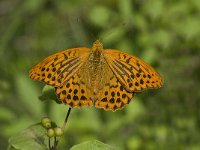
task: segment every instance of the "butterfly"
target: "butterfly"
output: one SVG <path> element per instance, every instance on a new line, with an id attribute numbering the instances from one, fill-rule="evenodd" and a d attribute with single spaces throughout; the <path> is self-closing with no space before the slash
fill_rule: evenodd
<path id="1" fill-rule="evenodd" d="M 131 101 L 135 94 L 149 88 L 160 88 L 163 84 L 163 80 L 159 73 L 153 68 L 149 65 L 139 58 L 124 52 L 118 50 L 108 49 L 103 49 L 103 45 L 98 39 L 93 44 L 92 48 L 81 47 L 79 48 L 72 48 L 58 52 L 49 56 L 43 60 L 33 67 L 31 69 L 29 73 L 30 78 L 41 81 L 47 84 L 55 87 L 55 92 L 59 100 L 68 105 L 72 108 L 73 107 L 91 106 L 94 105 L 98 108 L 103 108 L 106 110 L 110 110 L 114 111 L 122 108 Z"/>

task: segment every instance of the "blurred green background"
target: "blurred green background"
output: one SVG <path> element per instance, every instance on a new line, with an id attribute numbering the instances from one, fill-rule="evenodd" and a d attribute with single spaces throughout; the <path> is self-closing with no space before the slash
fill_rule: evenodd
<path id="1" fill-rule="evenodd" d="M 44 58 L 53 53 L 66 48 L 86 46 L 90 48 L 92 44 L 98 37 L 102 40 L 105 48 L 119 49 L 133 54 L 143 59 L 156 68 L 160 74 L 164 77 L 165 83 L 163 88 L 156 90 L 148 90 L 138 94 L 134 100 L 122 110 L 116 112 L 104 111 L 100 109 L 91 108 L 73 109 L 65 132 L 65 136 L 61 141 L 59 149 L 67 149 L 74 145 L 87 140 L 96 139 L 113 146 L 119 150 L 200 150 L 200 144 L 200 40 L 200 0 L 106 0 L 61 0 L 57 1 L 49 0 L 1 0 L 0 3 L 0 149 L 5 150 L 8 144 L 8 138 L 32 124 L 39 122 L 42 117 L 46 115 L 59 124 L 62 125 L 68 107 L 63 105 L 59 105 L 52 101 L 42 102 L 38 100 L 38 96 L 41 95 L 42 88 L 44 84 L 31 80 L 28 76 L 28 72 L 31 67 Z"/>

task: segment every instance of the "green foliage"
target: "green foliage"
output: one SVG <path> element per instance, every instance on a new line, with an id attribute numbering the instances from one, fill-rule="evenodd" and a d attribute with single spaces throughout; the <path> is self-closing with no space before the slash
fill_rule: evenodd
<path id="1" fill-rule="evenodd" d="M 61 101 L 58 100 L 56 94 L 55 95 L 55 91 L 54 87 L 47 85 L 46 84 L 43 88 L 42 93 L 41 97 L 40 95 L 39 98 L 41 101 L 50 100 L 54 100 L 56 103 L 61 104 Z"/>
<path id="2" fill-rule="evenodd" d="M 54 88 L 46 86 L 41 94 L 43 84 L 33 81 L 28 78 L 28 72 L 32 66 L 50 54 L 66 48 L 83 46 L 90 47 L 93 41 L 99 38 L 103 41 L 105 48 L 119 49 L 133 54 L 145 60 L 158 70 L 164 78 L 165 82 L 164 87 L 158 90 L 149 90 L 137 95 L 128 106 L 121 110 L 114 113 L 109 111 L 107 112 L 93 107 L 89 108 L 73 109 L 65 132 L 59 144 L 59 149 L 69 149 L 74 145 L 90 140 L 97 139 L 115 147 L 121 150 L 147 149 L 151 150 L 158 149 L 164 150 L 169 148 L 173 150 L 181 149 L 186 149 L 195 150 L 200 148 L 199 140 L 200 124 L 199 117 L 200 119 L 200 83 L 200 46 L 199 42 L 200 34 L 200 23 L 199 19 L 200 1 L 196 0 L 185 1 L 181 0 L 172 1 L 166 0 L 142 0 L 138 1 L 124 0 L 97 0 L 93 1 L 87 0 L 77 0 L 69 1 L 63 0 L 57 1 L 43 0 L 11 1 L 1 0 L 0 22 L 1 26 L 0 31 L 0 99 L 0 148 L 6 150 L 8 138 L 16 134 L 29 126 L 29 125 L 39 121 L 42 116 L 48 116 L 54 120 L 59 124 L 62 124 L 67 110 L 66 106 L 62 104 L 58 105 L 59 102 L 53 92 Z M 42 101 L 37 100 L 39 95 Z"/>
<path id="3" fill-rule="evenodd" d="M 38 124 L 33 125 L 22 131 L 13 136 L 9 139 L 9 145 L 8 150 L 48 150 L 48 141 L 49 139 L 47 135 L 50 133 L 52 136 L 52 129 L 47 131 L 43 126 L 43 125 L 38 123 Z M 85 150 L 114 150 L 114 148 L 99 141 L 95 140 L 86 142 L 76 145 L 75 145 L 69 150 Z M 60 134 L 62 129 L 57 127 L 55 129 L 55 134 L 59 134 L 59 136 L 61 136 Z M 63 134 L 63 131 L 62 132 Z"/>
<path id="4" fill-rule="evenodd" d="M 90 141 L 86 142 L 76 145 L 69 149 L 72 150 L 114 150 L 114 148 L 112 148 L 112 147 L 101 142 L 96 140 L 92 140 L 94 141 Z"/>
<path id="5" fill-rule="evenodd" d="M 46 135 L 46 130 L 41 124 L 38 124 L 31 126 L 28 128 L 15 135 L 9 139 L 9 146 L 8 150 L 17 150 L 21 149 L 26 150 L 48 150 L 48 146 L 47 148 L 48 142 L 48 137 Z"/>

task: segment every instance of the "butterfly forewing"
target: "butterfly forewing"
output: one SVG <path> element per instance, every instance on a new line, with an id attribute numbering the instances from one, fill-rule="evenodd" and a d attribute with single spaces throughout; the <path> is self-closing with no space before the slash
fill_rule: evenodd
<path id="1" fill-rule="evenodd" d="M 147 88 L 158 88 L 162 86 L 163 82 L 161 76 L 149 65 L 140 59 L 136 57 L 123 52 L 121 52 L 117 50 L 106 49 L 105 51 L 104 49 L 104 56 L 108 64 L 113 72 L 120 82 L 125 87 L 127 91 L 132 92 L 137 91 L 141 91 Z"/>
<path id="2" fill-rule="evenodd" d="M 45 82 L 47 84 L 54 86 L 60 86 L 66 81 L 70 79 L 79 69 L 86 61 L 89 55 L 90 49 L 88 48 L 73 48 L 71 49 L 65 50 L 51 55 L 39 63 L 30 70 L 29 75 L 31 78 L 37 80 Z"/>

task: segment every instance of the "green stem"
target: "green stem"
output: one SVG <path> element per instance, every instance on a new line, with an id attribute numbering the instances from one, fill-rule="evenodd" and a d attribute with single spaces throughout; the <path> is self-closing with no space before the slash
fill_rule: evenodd
<path id="1" fill-rule="evenodd" d="M 69 117 L 71 111 L 71 107 L 70 106 L 67 112 L 67 115 L 66 115 L 62 128 L 63 132 L 65 128 Z M 56 138 L 55 136 L 54 141 L 54 145 L 51 149 L 50 147 L 50 150 L 56 150 L 57 148 L 57 146 L 59 142 L 59 138 Z"/>
<path id="2" fill-rule="evenodd" d="M 49 149 L 51 150 L 51 141 L 49 136 Z"/>
<path id="3" fill-rule="evenodd" d="M 65 120 L 63 124 L 62 128 L 63 132 L 65 128 L 69 117 L 71 111 L 71 107 L 69 107 Z"/>

